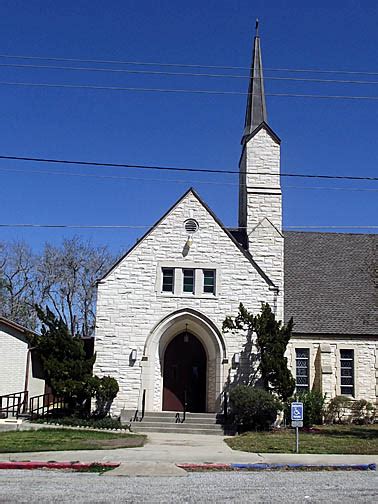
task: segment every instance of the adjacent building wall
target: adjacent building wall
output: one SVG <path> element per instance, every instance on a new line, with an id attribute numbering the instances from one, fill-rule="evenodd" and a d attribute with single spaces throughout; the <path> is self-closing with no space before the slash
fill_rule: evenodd
<path id="1" fill-rule="evenodd" d="M 340 349 L 350 349 L 354 351 L 354 373 L 355 399 L 365 399 L 375 404 L 378 392 L 377 387 L 378 359 L 377 349 L 378 339 L 373 337 L 363 337 L 332 335 L 320 336 L 315 334 L 298 336 L 294 335 L 289 344 L 287 351 L 288 363 L 294 377 L 296 369 L 295 358 L 295 348 L 310 348 L 310 389 L 318 390 L 327 395 L 327 400 L 340 394 Z"/>
<path id="2" fill-rule="evenodd" d="M 45 386 L 41 364 L 37 354 L 33 351 L 29 352 L 29 345 L 24 333 L 15 328 L 0 321 L 0 396 L 14 393 L 24 391 L 26 386 L 30 396 L 43 394 Z M 28 370 L 28 378 L 26 381 L 26 374 Z"/>
<path id="3" fill-rule="evenodd" d="M 4 395 L 12 393 L 19 392 L 24 390 L 28 348 L 28 344 L 24 336 L 15 329 L 7 326 L 0 322 L 0 395 Z"/>

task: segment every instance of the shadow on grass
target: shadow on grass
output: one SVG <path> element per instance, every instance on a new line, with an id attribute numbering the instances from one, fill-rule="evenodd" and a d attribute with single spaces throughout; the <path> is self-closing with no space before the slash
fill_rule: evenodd
<path id="1" fill-rule="evenodd" d="M 319 430 L 318 434 L 322 436 L 328 437 L 328 436 L 336 438 L 339 437 L 356 437 L 354 438 L 373 440 L 378 439 L 378 426 L 369 425 L 371 426 L 337 426 L 324 428 Z"/>

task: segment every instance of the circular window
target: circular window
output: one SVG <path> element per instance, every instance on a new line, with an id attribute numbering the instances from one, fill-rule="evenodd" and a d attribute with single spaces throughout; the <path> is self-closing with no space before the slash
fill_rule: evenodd
<path id="1" fill-rule="evenodd" d="M 198 223 L 196 220 L 192 219 L 187 219 L 184 224 L 185 230 L 189 235 L 191 235 L 198 231 L 199 227 Z"/>

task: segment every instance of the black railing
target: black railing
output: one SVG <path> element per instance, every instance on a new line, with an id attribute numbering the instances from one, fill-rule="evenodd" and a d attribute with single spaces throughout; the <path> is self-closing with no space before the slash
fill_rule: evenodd
<path id="1" fill-rule="evenodd" d="M 25 413 L 27 408 L 28 398 L 28 391 L 22 391 L 20 392 L 0 396 L 0 418 L 7 418 L 10 416 L 17 418 L 21 413 Z"/>
<path id="2" fill-rule="evenodd" d="M 145 405 L 146 395 L 146 391 L 144 388 L 142 398 L 142 409 L 140 418 L 138 415 L 139 411 L 139 409 L 136 409 L 134 416 L 134 417 L 130 420 L 134 422 L 141 421 L 143 420 L 145 413 Z"/>
<path id="3" fill-rule="evenodd" d="M 223 419 L 223 423 L 226 424 L 228 419 L 228 394 L 225 390 L 223 400 L 223 414 L 224 418 Z"/>
<path id="4" fill-rule="evenodd" d="M 32 419 L 40 418 L 44 418 L 49 415 L 54 414 L 62 413 L 68 409 L 66 401 L 62 397 L 57 397 L 50 393 L 46 393 L 38 396 L 31 397 L 29 403 L 29 414 Z"/>
<path id="5" fill-rule="evenodd" d="M 182 415 L 183 413 L 182 419 L 180 413 L 181 412 L 177 412 L 175 416 L 175 422 L 178 423 L 184 423 L 186 419 L 187 401 L 187 392 L 188 391 L 184 390 L 184 397 L 183 408 Z"/>

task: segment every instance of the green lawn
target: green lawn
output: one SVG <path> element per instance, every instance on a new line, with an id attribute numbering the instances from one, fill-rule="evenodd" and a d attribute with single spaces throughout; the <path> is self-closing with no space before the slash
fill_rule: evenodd
<path id="1" fill-rule="evenodd" d="M 38 430 L 22 431 L 0 432 L 0 453 L 47 451 L 82 450 L 123 448 L 143 446 L 146 436 L 142 435 L 110 433 L 108 432 L 85 431 L 74 429 L 51 429 L 45 428 Z"/>
<path id="2" fill-rule="evenodd" d="M 314 432 L 306 432 L 300 429 L 300 453 L 337 454 L 378 454 L 378 425 L 361 426 L 349 425 L 331 426 L 321 426 L 316 428 Z M 295 429 L 282 429 L 281 431 L 267 432 L 249 432 L 226 440 L 226 442 L 232 449 L 251 452 L 268 453 L 295 453 Z"/>

